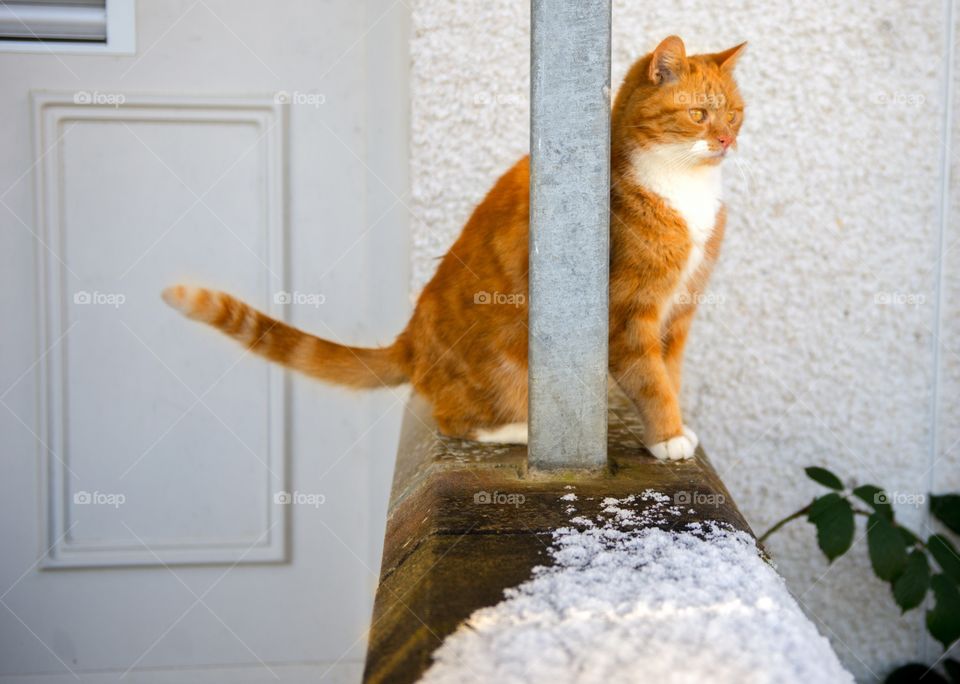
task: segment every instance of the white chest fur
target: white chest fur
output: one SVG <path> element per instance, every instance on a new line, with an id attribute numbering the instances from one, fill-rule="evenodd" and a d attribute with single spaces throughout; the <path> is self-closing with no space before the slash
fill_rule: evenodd
<path id="1" fill-rule="evenodd" d="M 719 165 L 690 165 L 690 146 L 679 149 L 675 146 L 671 145 L 649 150 L 637 151 L 631 160 L 634 179 L 639 183 L 662 198 L 685 222 L 691 242 L 691 249 L 679 282 L 669 304 L 662 310 L 661 321 L 668 316 L 677 299 L 687 293 L 687 283 L 700 266 L 705 255 L 705 247 L 714 229 L 722 198 L 722 177 Z"/>

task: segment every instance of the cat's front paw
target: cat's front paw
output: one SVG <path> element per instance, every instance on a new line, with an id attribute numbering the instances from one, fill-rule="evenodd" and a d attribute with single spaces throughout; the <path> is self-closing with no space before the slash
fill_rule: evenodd
<path id="1" fill-rule="evenodd" d="M 666 461 L 685 460 L 693 457 L 697 446 L 695 433 L 693 434 L 694 440 L 692 440 L 686 433 L 688 429 L 684 429 L 685 434 L 675 437 L 647 446 L 647 448 L 656 459 Z"/>

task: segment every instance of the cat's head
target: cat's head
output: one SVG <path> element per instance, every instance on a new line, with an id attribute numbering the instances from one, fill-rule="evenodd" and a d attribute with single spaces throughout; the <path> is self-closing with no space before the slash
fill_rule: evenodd
<path id="1" fill-rule="evenodd" d="M 719 53 L 687 56 L 682 40 L 676 36 L 670 36 L 661 42 L 653 52 L 640 59 L 630 70 L 618 95 L 613 112 L 613 140 L 618 152 L 632 154 L 638 151 L 654 152 L 664 156 L 672 165 L 718 165 L 729 150 L 734 148 L 743 119 L 744 104 L 733 76 L 734 65 L 746 47 L 744 43 Z"/>

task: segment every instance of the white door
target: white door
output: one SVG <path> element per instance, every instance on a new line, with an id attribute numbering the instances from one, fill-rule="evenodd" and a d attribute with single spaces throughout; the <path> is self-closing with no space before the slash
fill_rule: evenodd
<path id="1" fill-rule="evenodd" d="M 222 288 L 320 335 L 359 344 L 387 343 L 404 324 L 407 306 L 406 137 L 407 6 L 402 2 L 342 0 L 138 0 L 135 26 L 114 53 L 92 46 L 22 49 L 0 42 L 0 254 L 0 441 L 3 475 L 0 479 L 0 682 L 120 681 L 165 682 L 357 681 L 361 670 L 402 401 L 400 393 L 354 394 L 291 376 L 252 356 L 217 332 L 181 318 L 158 298 L 163 286 L 182 280 Z M 110 0 L 106 10 L 122 13 L 129 3 Z"/>

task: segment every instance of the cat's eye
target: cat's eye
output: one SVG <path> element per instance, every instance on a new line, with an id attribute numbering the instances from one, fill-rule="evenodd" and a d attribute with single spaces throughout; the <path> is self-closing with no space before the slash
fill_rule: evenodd
<path id="1" fill-rule="evenodd" d="M 695 123 L 703 123 L 707 117 L 707 112 L 703 109 L 695 108 L 688 110 L 691 118 Z"/>
<path id="2" fill-rule="evenodd" d="M 727 113 L 726 119 L 729 124 L 734 124 L 737 120 L 740 112 L 735 111 L 731 111 Z"/>

